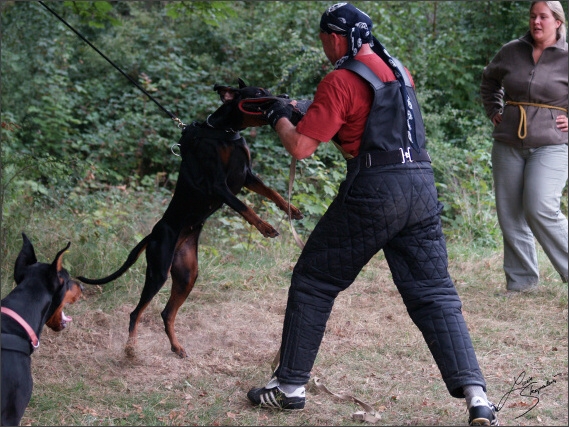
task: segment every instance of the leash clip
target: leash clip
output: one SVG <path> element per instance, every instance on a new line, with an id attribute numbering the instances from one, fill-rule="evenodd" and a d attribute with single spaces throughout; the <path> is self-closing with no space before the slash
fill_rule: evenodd
<path id="1" fill-rule="evenodd" d="M 402 161 L 401 163 L 403 164 L 407 162 L 413 163 L 413 160 L 411 156 L 410 148 L 409 146 L 405 152 L 402 148 L 399 148 L 402 157 Z"/>
<path id="2" fill-rule="evenodd" d="M 186 127 L 186 123 L 185 125 L 178 117 L 172 117 L 172 119 L 176 124 L 179 129 L 182 129 Z"/>
<path id="3" fill-rule="evenodd" d="M 37 345 L 36 343 L 35 346 L 32 340 L 31 343 L 34 349 L 35 349 L 39 348 L 40 344 L 39 338 L 37 341 Z"/>
<path id="4" fill-rule="evenodd" d="M 180 144 L 178 143 L 176 143 L 172 145 L 170 149 L 171 149 L 172 154 L 173 154 L 178 157 L 181 157 L 181 153 Z M 174 147 L 178 147 L 178 152 L 175 151 Z"/>

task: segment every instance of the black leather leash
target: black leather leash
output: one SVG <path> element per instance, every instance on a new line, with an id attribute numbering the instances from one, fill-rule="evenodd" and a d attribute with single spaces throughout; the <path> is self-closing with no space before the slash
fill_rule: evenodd
<path id="1" fill-rule="evenodd" d="M 116 69 L 141 91 L 152 101 L 175 122 L 179 128 L 184 128 L 186 125 L 176 116 L 164 107 L 145 90 L 132 78 L 124 72 L 112 61 L 106 56 L 90 42 L 81 34 L 76 30 L 54 11 L 47 6 L 42 0 L 38 2 L 62 22 L 93 49 Z"/>

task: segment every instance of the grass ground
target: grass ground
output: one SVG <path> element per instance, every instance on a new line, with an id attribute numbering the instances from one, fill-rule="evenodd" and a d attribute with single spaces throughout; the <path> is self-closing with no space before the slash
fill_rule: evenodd
<path id="1" fill-rule="evenodd" d="M 251 407 L 244 396 L 250 387 L 262 385 L 269 379 L 271 362 L 279 344 L 289 278 L 299 250 L 279 238 L 268 245 L 253 245 L 249 251 L 235 250 L 228 244 L 214 245 L 215 237 L 206 230 L 200 260 L 200 279 L 177 317 L 176 330 L 190 357 L 183 360 L 170 351 L 160 316 L 169 294 L 169 283 L 155 298 L 143 316 L 135 359 L 124 355 L 129 314 L 137 303 L 143 280 L 145 262 L 141 259 L 126 275 L 105 287 L 86 287 L 83 299 L 66 311 L 74 320 L 61 334 L 44 329 L 39 350 L 33 356 L 34 393 L 21 424 L 30 425 L 355 425 L 352 414 L 362 409 L 353 403 L 337 400 L 309 384 L 305 411 L 297 413 L 272 412 Z M 541 253 L 542 284 L 536 293 L 509 295 L 505 293 L 500 250 L 477 251 L 449 243 L 451 273 L 463 302 L 463 310 L 488 386 L 489 399 L 504 403 L 499 414 L 501 425 L 568 425 L 567 351 L 567 284 L 562 284 Z M 386 263 L 380 253 L 365 269 L 355 283 L 338 297 L 312 374 L 335 393 L 347 393 L 372 405 L 382 418 L 375 425 L 465 425 L 468 417 L 463 400 L 450 398 L 420 333 L 410 320 L 392 280 Z M 103 274 L 115 270 L 131 246 L 124 244 L 120 257 L 107 259 L 101 249 L 77 241 L 65 264 L 72 274 L 98 275 L 87 261 L 96 257 Z M 508 394 L 515 382 L 530 380 L 540 402 L 518 390 Z M 51 260 L 54 251 L 31 237 L 41 261 Z M 9 291 L 9 275 L 3 267 L 2 297 Z M 64 246 L 67 240 L 45 234 L 45 240 L 55 240 L 54 247 Z M 118 246 L 122 236 L 100 243 Z"/>

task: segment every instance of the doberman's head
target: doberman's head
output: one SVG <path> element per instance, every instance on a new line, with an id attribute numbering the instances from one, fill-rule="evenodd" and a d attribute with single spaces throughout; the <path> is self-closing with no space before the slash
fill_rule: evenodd
<path id="1" fill-rule="evenodd" d="M 250 127 L 262 126 L 268 124 L 267 121 L 258 116 L 248 115 L 244 114 L 239 108 L 239 102 L 244 99 L 249 99 L 270 97 L 274 97 L 271 92 L 264 88 L 252 86 L 247 86 L 243 80 L 239 78 L 238 80 L 239 88 L 228 86 L 214 85 L 214 89 L 219 95 L 223 105 L 208 117 L 207 123 L 211 126 L 218 129 L 233 130 L 237 131 Z M 288 97 L 285 95 L 278 95 L 281 97 Z"/>
<path id="2" fill-rule="evenodd" d="M 81 285 L 71 278 L 69 274 L 65 269 L 61 268 L 61 261 L 56 260 L 58 266 L 57 275 L 58 279 L 61 286 L 54 298 L 50 307 L 50 312 L 53 310 L 46 323 L 48 327 L 55 331 L 60 331 L 66 328 L 68 322 L 72 321 L 71 317 L 66 315 L 63 310 L 66 305 L 75 303 L 81 297 L 83 289 Z"/>
<path id="3" fill-rule="evenodd" d="M 66 305 L 76 302 L 82 294 L 82 286 L 72 279 L 67 271 L 62 265 L 63 254 L 68 250 L 70 243 L 63 249 L 59 251 L 51 264 L 43 263 L 38 263 L 33 246 L 26 235 L 22 232 L 23 246 L 16 260 L 14 272 L 14 278 L 17 285 L 13 292 L 29 299 L 28 304 L 31 309 L 31 301 L 40 301 L 43 308 L 41 315 L 41 327 L 44 323 L 54 331 L 62 331 L 72 319 L 66 315 L 63 310 Z M 27 308 L 24 304 L 23 309 Z"/>

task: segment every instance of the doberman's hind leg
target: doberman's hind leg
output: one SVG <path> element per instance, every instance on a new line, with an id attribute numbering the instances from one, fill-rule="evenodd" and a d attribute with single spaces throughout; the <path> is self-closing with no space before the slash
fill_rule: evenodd
<path id="1" fill-rule="evenodd" d="M 164 322 L 166 334 L 168 335 L 171 345 L 171 350 L 182 358 L 187 357 L 187 353 L 178 340 L 175 331 L 175 320 L 179 309 L 186 300 L 194 286 L 198 276 L 198 242 L 202 227 L 198 226 L 191 229 L 181 237 L 177 244 L 171 270 L 172 286 L 170 298 L 161 314 Z"/>
<path id="2" fill-rule="evenodd" d="M 168 226 L 160 223 L 157 223 L 152 232 L 152 237 L 149 242 L 146 249 L 146 256 L 147 264 L 145 282 L 138 305 L 130 314 L 129 335 L 125 349 L 125 353 L 130 357 L 134 357 L 137 338 L 138 325 L 144 311 L 150 302 L 163 286 L 166 281 L 171 266 L 178 234 Z"/>

